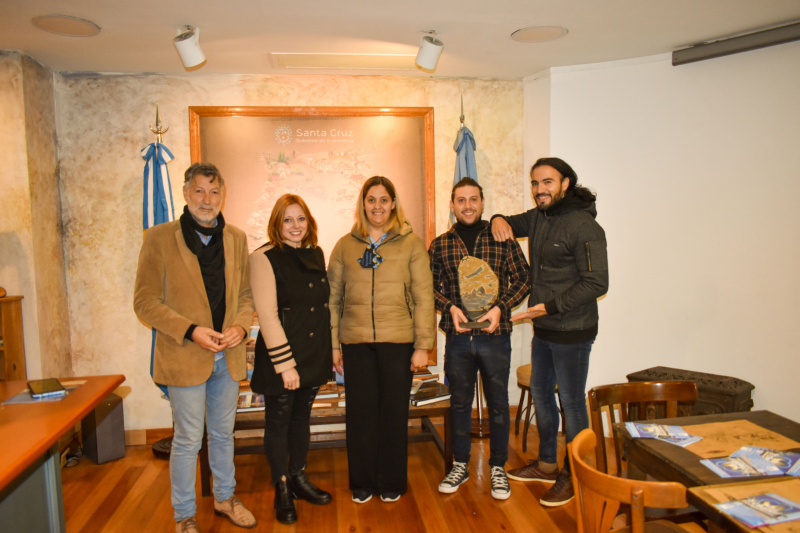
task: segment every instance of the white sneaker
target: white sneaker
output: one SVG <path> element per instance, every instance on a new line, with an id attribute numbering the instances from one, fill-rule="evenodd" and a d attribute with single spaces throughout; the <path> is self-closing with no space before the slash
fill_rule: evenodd
<path id="1" fill-rule="evenodd" d="M 456 492 L 461 484 L 467 481 L 469 478 L 468 463 L 454 462 L 451 470 L 439 485 L 438 488 L 439 492 L 448 494 Z"/>
<path id="2" fill-rule="evenodd" d="M 491 468 L 491 480 L 492 488 L 491 493 L 494 498 L 500 500 L 507 500 L 510 496 L 510 487 L 504 467 L 495 466 Z"/>

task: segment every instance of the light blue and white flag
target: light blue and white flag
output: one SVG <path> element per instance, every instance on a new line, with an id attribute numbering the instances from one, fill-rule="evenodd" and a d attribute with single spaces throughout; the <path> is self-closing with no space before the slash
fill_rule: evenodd
<path id="1" fill-rule="evenodd" d="M 143 229 L 145 230 L 159 224 L 175 220 L 174 207 L 170 180 L 167 165 L 174 157 L 166 146 L 160 143 L 151 143 L 141 150 L 142 159 L 145 159 L 143 192 Z M 150 375 L 153 376 L 154 352 L 157 331 L 153 327 L 152 336 L 150 366 Z M 168 391 L 167 386 L 156 383 L 159 389 L 168 397 Z"/>
<path id="2" fill-rule="evenodd" d="M 144 171 L 143 220 L 143 230 L 165 222 L 173 221 L 175 217 L 171 186 L 167 165 L 174 157 L 165 145 L 158 143 L 152 143 L 141 150 L 142 158 L 146 161 Z"/>
<path id="3" fill-rule="evenodd" d="M 453 148 L 457 153 L 453 185 L 455 186 L 462 178 L 469 177 L 477 182 L 478 180 L 475 156 L 476 143 L 473 134 L 466 126 L 462 126 L 458 132 L 456 140 Z M 451 209 L 449 227 L 455 224 L 455 216 Z"/>

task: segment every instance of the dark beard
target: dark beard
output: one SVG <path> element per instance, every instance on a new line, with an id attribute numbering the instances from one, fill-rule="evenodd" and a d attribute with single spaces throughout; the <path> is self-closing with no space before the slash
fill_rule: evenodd
<path id="1" fill-rule="evenodd" d="M 552 196 L 551 195 L 551 200 L 550 202 L 545 204 L 546 203 L 537 204 L 536 208 L 540 211 L 545 212 L 553 206 L 558 200 L 552 200 Z"/>
<path id="2" fill-rule="evenodd" d="M 537 209 L 543 212 L 545 212 L 549 210 L 558 203 L 566 196 L 566 192 L 562 191 L 561 197 L 555 198 L 551 195 L 551 201 L 546 204 L 537 204 Z"/>

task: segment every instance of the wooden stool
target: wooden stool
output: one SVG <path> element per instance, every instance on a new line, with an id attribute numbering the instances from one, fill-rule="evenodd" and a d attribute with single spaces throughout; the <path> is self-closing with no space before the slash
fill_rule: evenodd
<path id="1" fill-rule="evenodd" d="M 527 438 L 531 419 L 532 419 L 535 412 L 535 405 L 532 406 L 532 396 L 530 392 L 530 382 L 532 367 L 531 363 L 519 366 L 517 372 L 517 377 L 518 385 L 521 389 L 521 394 L 515 422 L 515 435 L 519 435 L 519 427 L 521 418 L 523 412 L 527 412 L 525 419 L 523 431 L 523 443 L 522 448 L 523 452 L 527 452 Z M 562 427 L 562 431 L 565 432 L 566 425 L 564 412 L 561 406 L 561 399 L 557 383 L 554 392 L 558 395 L 559 411 L 561 415 Z M 527 404 L 523 409 L 526 399 L 527 393 Z"/>

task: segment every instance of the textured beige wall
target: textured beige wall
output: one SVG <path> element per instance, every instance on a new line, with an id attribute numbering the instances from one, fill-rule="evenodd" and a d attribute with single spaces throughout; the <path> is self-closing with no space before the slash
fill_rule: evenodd
<path id="1" fill-rule="evenodd" d="M 33 264 L 35 273 L 36 299 L 41 366 L 42 376 L 71 376 L 69 322 L 62 236 L 53 79 L 53 72 L 24 55 L 21 60 L 23 75 L 23 90 L 25 109 L 25 135 L 27 150 L 27 171 L 30 195 L 31 225 L 33 240 Z"/>
<path id="2" fill-rule="evenodd" d="M 3 172 L 3 207 L 0 211 L 0 284 L 11 294 L 23 294 L 23 324 L 27 372 L 30 378 L 71 375 L 69 325 L 62 239 L 53 81 L 53 72 L 18 52 L 0 52 L 0 141 Z"/>
<path id="3" fill-rule="evenodd" d="M 39 355 L 38 320 L 37 316 L 31 210 L 27 165 L 22 57 L 18 52 L 0 52 L 0 148 L 0 162 L 3 168 L 2 178 L 3 206 L 0 210 L 0 286 L 4 287 L 10 295 L 24 295 L 22 302 L 24 340 L 26 351 L 26 364 L 29 377 L 39 377 L 41 370 Z"/>
<path id="4" fill-rule="evenodd" d="M 38 128 L 50 135 L 53 149 L 47 154 L 47 140 L 34 147 L 34 158 L 38 155 L 51 156 L 51 168 L 55 168 L 55 132 L 52 120 L 52 84 L 46 76 L 39 76 L 37 71 L 28 81 L 26 74 L 36 64 L 17 52 L 0 52 L 0 155 L 2 165 L 3 207 L 0 211 L 0 284 L 12 295 L 22 295 L 23 326 L 28 378 L 41 378 L 44 364 L 42 354 L 47 352 L 41 341 L 39 308 L 37 304 L 41 290 L 38 283 L 48 279 L 49 272 L 38 272 L 37 252 L 43 248 L 38 241 L 41 236 L 40 227 L 35 223 L 33 196 L 47 197 L 47 185 L 36 187 L 31 180 L 29 164 L 29 128 Z M 38 105 L 37 96 L 46 92 L 50 82 L 50 123 L 40 120 L 48 111 L 37 117 L 27 109 L 31 105 Z M 58 235 L 55 241 L 60 250 L 62 240 Z M 57 211 L 53 214 L 55 223 L 59 224 Z M 63 320 L 67 320 L 66 314 L 62 313 Z M 57 177 L 52 183 L 57 187 Z"/>
<path id="5" fill-rule="evenodd" d="M 149 377 L 150 332 L 137 319 L 132 310 L 132 292 L 141 240 L 142 171 L 141 148 L 155 139 L 147 127 L 154 122 L 155 104 L 160 103 L 164 123 L 171 127 L 163 140 L 176 157 L 169 165 L 177 213 L 182 209 L 182 174 L 189 163 L 188 106 L 431 106 L 435 108 L 435 136 L 437 232 L 445 231 L 455 158 L 452 146 L 459 126 L 460 96 L 464 95 L 467 124 L 475 134 L 478 145 L 477 160 L 479 177 L 487 192 L 487 214 L 522 210 L 522 180 L 523 96 L 521 80 L 439 79 L 359 76 L 232 76 L 92 75 L 94 76 L 56 76 L 56 102 L 62 186 L 62 200 L 74 374 L 125 373 L 130 390 L 125 399 L 126 426 L 131 429 L 171 426 L 168 402 L 161 400 Z"/>

